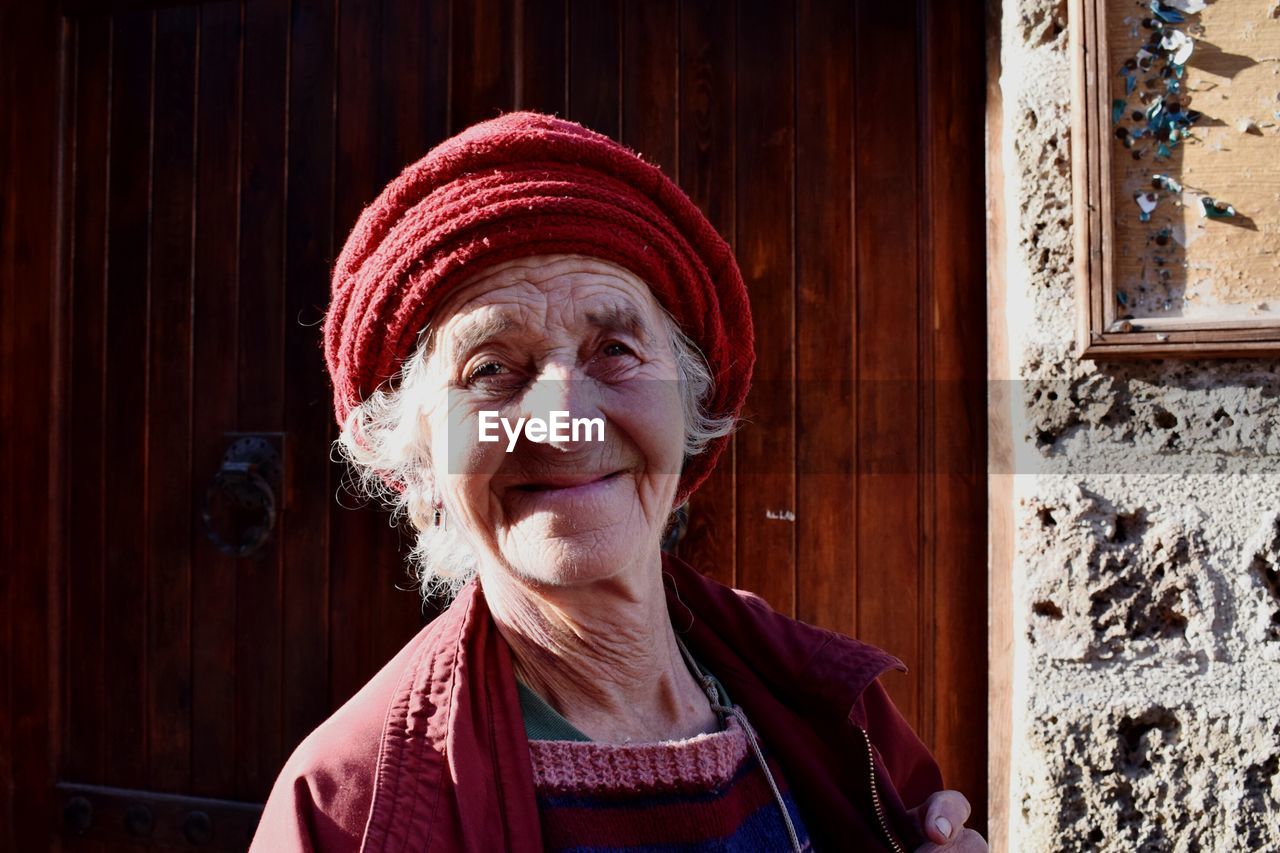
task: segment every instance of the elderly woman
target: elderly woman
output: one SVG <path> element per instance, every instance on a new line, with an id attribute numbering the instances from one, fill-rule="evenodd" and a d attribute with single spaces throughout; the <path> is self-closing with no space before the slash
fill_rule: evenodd
<path id="1" fill-rule="evenodd" d="M 661 551 L 660 544 L 673 512 L 707 476 L 725 444 L 749 387 L 753 339 L 746 291 L 729 248 L 684 194 L 655 168 L 619 145 L 572 122 L 516 112 L 472 127 L 409 167 L 362 215 L 336 266 L 325 339 L 344 451 L 368 484 L 382 489 L 417 528 L 414 563 L 426 589 L 456 594 L 450 607 L 296 750 L 274 788 L 254 844 L 258 850 L 986 850 L 981 838 L 963 827 L 969 804 L 943 787 L 937 766 L 875 679 L 901 663 L 876 648 L 781 616 L 755 596 L 719 585 Z"/>

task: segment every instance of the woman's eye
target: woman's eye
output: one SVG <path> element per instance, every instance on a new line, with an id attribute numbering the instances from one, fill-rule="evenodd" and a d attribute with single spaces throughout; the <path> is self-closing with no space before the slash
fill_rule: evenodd
<path id="1" fill-rule="evenodd" d="M 615 341 L 605 345 L 602 351 L 604 355 L 611 357 L 616 357 L 629 355 L 633 354 L 631 349 L 625 345 Z"/>
<path id="2" fill-rule="evenodd" d="M 506 368 L 500 363 L 495 361 L 490 361 L 477 366 L 468 376 L 468 381 L 471 382 L 488 377 L 496 376 L 507 372 Z"/>

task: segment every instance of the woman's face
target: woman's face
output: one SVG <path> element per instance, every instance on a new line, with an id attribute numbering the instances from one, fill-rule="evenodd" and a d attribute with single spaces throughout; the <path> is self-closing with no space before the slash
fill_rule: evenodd
<path id="1" fill-rule="evenodd" d="M 436 313 L 434 345 L 428 363 L 433 394 L 423 411 L 423 425 L 429 432 L 435 488 L 448 513 L 448 524 L 459 526 L 477 552 L 482 572 L 496 566 L 538 584 L 566 585 L 602 579 L 657 556 L 661 532 L 671 510 L 682 462 L 684 426 L 676 363 L 665 318 L 646 285 L 624 268 L 583 256 L 556 255 L 521 259 L 492 267 L 465 284 Z M 603 419 L 603 441 L 595 428 L 535 440 L 522 430 L 512 438 L 521 417 L 553 424 L 554 411 L 565 421 Z M 487 435 L 497 440 L 481 441 L 481 423 L 488 423 Z"/>

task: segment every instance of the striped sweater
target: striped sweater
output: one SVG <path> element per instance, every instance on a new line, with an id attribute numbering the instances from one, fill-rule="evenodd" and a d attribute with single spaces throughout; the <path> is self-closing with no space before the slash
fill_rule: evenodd
<path id="1" fill-rule="evenodd" d="M 529 741 L 536 794 L 541 817 L 544 849 L 560 851 L 784 851 L 792 848 L 778 804 L 740 724 L 731 716 L 721 731 L 678 741 L 643 744 L 601 744 L 591 742 L 526 687 L 518 685 Z M 786 804 L 803 849 L 811 849 L 802 819 L 778 766 L 766 752 L 766 760 Z"/>

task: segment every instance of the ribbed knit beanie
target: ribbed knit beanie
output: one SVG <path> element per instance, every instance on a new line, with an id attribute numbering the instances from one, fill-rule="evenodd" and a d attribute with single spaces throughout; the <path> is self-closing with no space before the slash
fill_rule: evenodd
<path id="1" fill-rule="evenodd" d="M 325 354 L 334 389 L 335 413 L 340 426 L 353 408 L 400 370 L 436 306 L 458 285 L 490 266 L 521 257 L 562 253 L 592 256 L 622 266 L 642 280 L 706 357 L 715 386 L 705 408 L 714 416 L 737 415 L 745 400 L 754 364 L 753 331 L 746 289 L 732 251 L 689 198 L 655 166 L 607 137 L 566 120 L 531 112 L 514 112 L 475 125 L 445 141 L 403 171 L 362 213 L 337 260 L 324 327 Z M 707 476 L 727 442 L 725 437 L 685 464 L 677 501 L 685 500 Z"/>

